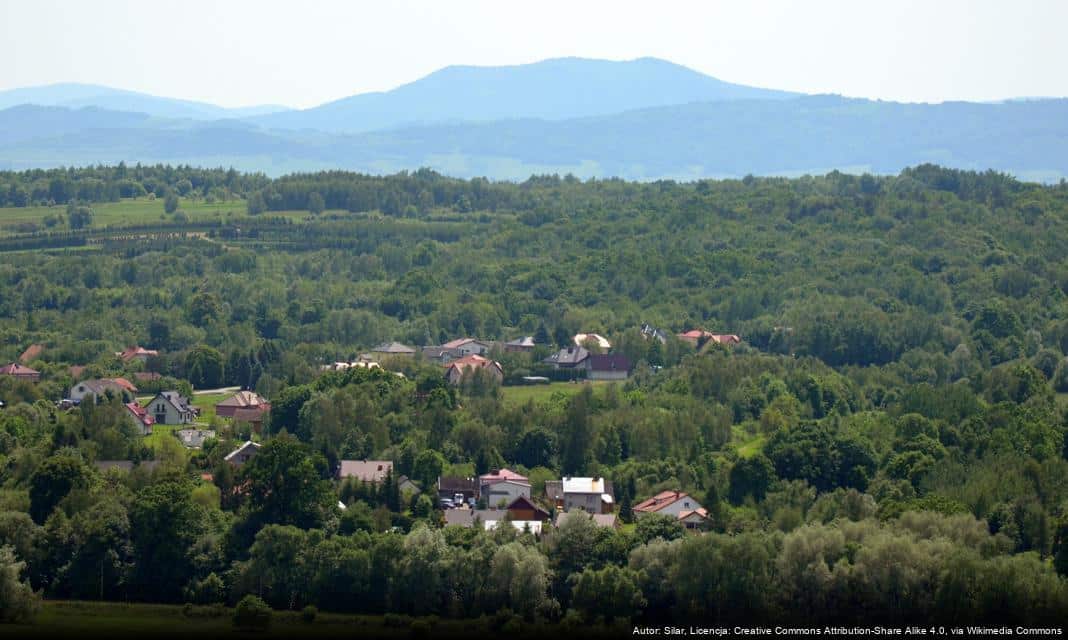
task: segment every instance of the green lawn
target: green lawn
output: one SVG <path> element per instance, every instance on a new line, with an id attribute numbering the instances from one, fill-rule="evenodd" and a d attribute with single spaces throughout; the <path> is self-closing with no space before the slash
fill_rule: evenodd
<path id="1" fill-rule="evenodd" d="M 135 224 L 151 224 L 173 219 L 173 215 L 165 215 L 163 199 L 136 198 L 110 203 L 94 203 L 90 205 L 94 213 L 92 228 Z M 52 207 L 43 206 L 27 207 L 0 207 L 0 235 L 7 235 L 17 232 L 10 225 L 31 222 L 38 223 L 44 231 L 44 218 L 49 215 L 59 215 L 64 222 L 53 230 L 66 230 L 66 205 L 57 205 Z M 232 215 L 245 216 L 247 206 L 243 200 L 209 203 L 199 200 L 180 199 L 179 210 L 184 212 L 191 222 L 211 221 Z M 300 220 L 310 215 L 305 211 L 288 211 L 284 212 L 271 212 L 267 215 L 285 217 L 296 220 Z"/>
<path id="2" fill-rule="evenodd" d="M 181 605 L 136 604 L 68 601 L 45 601 L 33 624 L 0 625 L 0 636 L 9 635 L 16 637 L 135 637 L 140 639 L 162 637 L 184 638 L 301 637 L 390 637 L 401 638 L 420 637 L 408 618 L 399 619 L 388 627 L 384 616 L 365 616 L 319 613 L 311 624 L 303 622 L 298 611 L 274 611 L 268 632 L 237 632 L 232 625 L 232 609 L 206 606 L 191 607 L 187 616 Z M 489 630 L 485 621 L 440 619 L 434 618 L 419 622 L 429 625 L 429 637 L 465 638 L 485 636 Z M 540 635 L 535 627 L 530 627 L 520 636 L 531 637 Z"/>
<path id="3" fill-rule="evenodd" d="M 196 407 L 200 408 L 200 416 L 198 421 L 205 424 L 209 424 L 216 414 L 215 405 L 233 395 L 231 391 L 230 393 L 215 394 L 195 395 L 191 398 L 191 404 Z"/>
<path id="4" fill-rule="evenodd" d="M 574 383 L 566 382 L 555 382 L 548 384 L 512 386 L 502 387 L 501 390 L 504 401 L 512 404 L 525 405 L 528 400 L 532 400 L 537 404 L 543 403 L 551 398 L 554 393 L 560 393 L 566 396 L 571 396 L 582 390 L 584 384 L 592 384 L 595 388 L 607 383 L 603 381 L 595 381 L 591 382 Z"/>

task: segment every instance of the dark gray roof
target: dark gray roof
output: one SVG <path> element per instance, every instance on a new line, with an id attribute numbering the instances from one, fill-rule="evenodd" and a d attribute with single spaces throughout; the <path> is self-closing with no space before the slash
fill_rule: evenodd
<path id="1" fill-rule="evenodd" d="M 590 356 L 589 351 L 582 347 L 568 347 L 562 349 L 545 359 L 545 362 L 555 364 L 572 365 L 580 363 Z"/>
<path id="2" fill-rule="evenodd" d="M 158 394 L 164 397 L 169 402 L 180 412 L 193 412 L 193 409 L 190 405 L 188 399 L 183 397 L 176 391 L 163 391 Z"/>
<path id="3" fill-rule="evenodd" d="M 398 342 L 387 342 L 379 345 L 371 351 L 377 353 L 400 354 L 415 354 L 415 349 L 413 348 Z"/>

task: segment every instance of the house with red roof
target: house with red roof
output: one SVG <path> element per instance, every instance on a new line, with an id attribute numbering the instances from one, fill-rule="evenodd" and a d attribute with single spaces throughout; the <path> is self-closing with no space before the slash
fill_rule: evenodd
<path id="1" fill-rule="evenodd" d="M 485 355 L 491 348 L 491 344 L 472 338 L 462 338 L 443 343 L 440 348 L 451 350 L 461 357 L 472 354 L 477 355 Z"/>
<path id="2" fill-rule="evenodd" d="M 445 367 L 445 376 L 450 384 L 457 385 L 461 383 L 465 374 L 479 370 L 485 371 L 498 383 L 503 382 L 503 369 L 500 363 L 475 354 L 470 354 L 448 363 Z"/>
<path id="3" fill-rule="evenodd" d="M 738 335 L 732 334 L 716 334 L 700 329 L 693 329 L 676 335 L 679 339 L 689 343 L 696 347 L 699 347 L 709 343 L 719 344 L 727 346 L 735 345 L 740 343 L 741 339 Z"/>
<path id="4" fill-rule="evenodd" d="M 636 517 L 652 513 L 674 517 L 681 521 L 687 528 L 696 528 L 706 521 L 708 516 L 707 511 L 691 496 L 684 492 L 668 490 L 659 493 L 652 497 L 633 506 L 632 510 Z"/>
<path id="5" fill-rule="evenodd" d="M 128 414 L 141 435 L 150 435 L 152 432 L 152 427 L 155 423 L 154 417 L 148 413 L 146 409 L 142 407 L 136 402 L 125 403 Z"/>
<path id="6" fill-rule="evenodd" d="M 219 417 L 234 418 L 236 412 L 240 409 L 254 409 L 261 413 L 266 410 L 269 410 L 270 406 L 267 400 L 252 391 L 244 390 L 236 393 L 232 396 L 216 404 L 216 413 Z"/>
<path id="7" fill-rule="evenodd" d="M 40 379 L 40 372 L 18 363 L 12 363 L 0 367 L 0 375 L 5 375 L 13 377 L 20 380 L 24 380 L 37 383 Z"/>

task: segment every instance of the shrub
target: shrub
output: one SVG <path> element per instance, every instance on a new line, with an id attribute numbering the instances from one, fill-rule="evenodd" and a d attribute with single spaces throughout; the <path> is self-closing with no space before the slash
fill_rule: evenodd
<path id="1" fill-rule="evenodd" d="M 301 618 L 303 622 L 310 624 L 314 621 L 318 613 L 318 609 L 313 605 L 308 605 L 303 608 L 301 612 Z"/>
<path id="2" fill-rule="evenodd" d="M 270 607 L 260 598 L 250 594 L 241 599 L 235 609 L 233 621 L 236 628 L 248 630 L 264 630 L 269 628 L 272 614 Z"/>

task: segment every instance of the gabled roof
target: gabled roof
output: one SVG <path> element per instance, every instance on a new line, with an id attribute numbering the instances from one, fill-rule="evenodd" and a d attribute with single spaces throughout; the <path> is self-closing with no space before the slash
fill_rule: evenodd
<path id="1" fill-rule="evenodd" d="M 156 397 L 162 397 L 167 401 L 178 411 L 182 413 L 193 412 L 193 408 L 189 404 L 188 399 L 183 397 L 176 391 L 161 391 Z"/>
<path id="2" fill-rule="evenodd" d="M 712 333 L 701 329 L 692 329 L 685 332 L 679 333 L 678 337 L 685 339 L 698 340 L 704 338 L 711 338 Z"/>
<path id="3" fill-rule="evenodd" d="M 243 452 L 257 450 L 263 445 L 252 441 L 247 441 L 232 452 L 225 456 L 224 460 L 229 461 Z"/>
<path id="4" fill-rule="evenodd" d="M 83 386 L 93 395 L 102 396 L 108 391 L 121 395 L 126 389 L 119 384 L 113 379 L 92 379 L 85 380 L 75 384 L 75 388 Z"/>
<path id="5" fill-rule="evenodd" d="M 535 344 L 533 336 L 525 336 L 517 339 L 506 342 L 506 346 L 522 347 L 526 348 L 527 347 L 533 348 Z"/>
<path id="6" fill-rule="evenodd" d="M 698 519 L 707 519 L 708 513 L 706 509 L 702 508 L 698 508 L 698 509 L 683 511 L 679 513 L 678 520 L 685 520 L 696 517 Z"/>
<path id="7" fill-rule="evenodd" d="M 455 368 L 463 372 L 469 369 L 482 369 L 493 368 L 503 373 L 503 369 L 499 362 L 494 361 L 475 354 L 470 354 L 461 358 L 452 361 L 447 364 L 443 365 L 446 369 L 451 369 Z"/>
<path id="8" fill-rule="evenodd" d="M 682 499 L 689 497 L 687 493 L 678 491 L 668 490 L 659 493 L 654 496 L 635 505 L 631 508 L 635 512 L 640 512 L 649 513 L 656 512 Z"/>
<path id="9" fill-rule="evenodd" d="M 625 355 L 618 354 L 610 355 L 600 355 L 594 354 L 589 357 L 588 365 L 591 371 L 629 371 L 631 367 L 631 363 Z"/>
<path id="10" fill-rule="evenodd" d="M 490 346 L 487 344 L 474 338 L 460 338 L 445 343 L 439 346 L 445 349 L 455 349 L 470 343 L 477 343 L 486 346 Z"/>
<path id="11" fill-rule="evenodd" d="M 142 407 L 136 402 L 125 403 L 126 408 L 132 413 L 134 417 L 140 421 L 143 425 L 148 426 L 155 424 L 155 420 L 153 416 L 148 413 L 146 409 Z"/>
<path id="12" fill-rule="evenodd" d="M 590 352 L 582 347 L 569 347 L 561 349 L 543 361 L 551 364 L 577 364 L 582 362 L 590 356 Z"/>
<path id="13" fill-rule="evenodd" d="M 413 354 L 417 351 L 412 347 L 408 346 L 398 342 L 387 342 L 379 345 L 372 349 L 372 353 L 403 354 Z"/>
<path id="14" fill-rule="evenodd" d="M 535 519 L 543 520 L 547 520 L 550 516 L 548 512 L 536 505 L 529 499 L 524 496 L 519 496 L 505 507 L 507 511 L 518 510 L 534 510 Z"/>
<path id="15" fill-rule="evenodd" d="M 237 392 L 232 396 L 218 403 L 215 407 L 237 407 L 242 408 L 259 406 L 268 402 L 263 398 L 254 392 L 245 390 Z"/>
<path id="16" fill-rule="evenodd" d="M 127 379 L 120 377 L 110 379 L 115 383 L 115 384 L 124 389 L 132 393 L 134 393 L 138 391 L 137 387 L 127 380 Z"/>
<path id="17" fill-rule="evenodd" d="M 340 463 L 339 476 L 340 478 L 352 477 L 364 482 L 379 482 L 383 480 L 387 474 L 393 467 L 393 461 L 377 460 L 342 460 Z"/>
<path id="18" fill-rule="evenodd" d="M 41 374 L 37 371 L 18 363 L 12 363 L 0 367 L 0 374 L 18 376 L 37 376 Z"/>
<path id="19" fill-rule="evenodd" d="M 44 349 L 44 345 L 35 343 L 30 345 L 19 357 L 19 362 L 24 363 L 24 364 L 39 358 Z"/>

